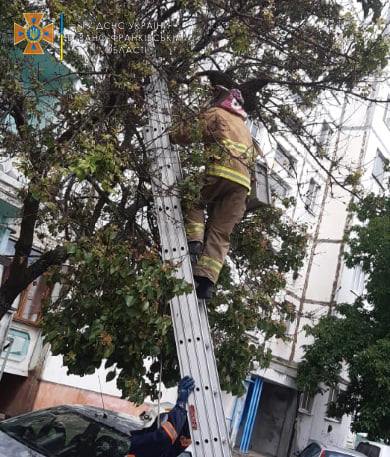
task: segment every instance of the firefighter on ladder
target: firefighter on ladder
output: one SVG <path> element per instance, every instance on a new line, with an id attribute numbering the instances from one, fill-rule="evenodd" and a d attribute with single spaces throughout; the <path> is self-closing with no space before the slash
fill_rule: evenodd
<path id="1" fill-rule="evenodd" d="M 194 381 L 191 377 L 187 376 L 180 381 L 178 388 L 178 395 L 175 407 L 167 414 L 163 415 L 160 427 L 157 426 L 157 419 L 152 427 L 137 431 L 131 432 L 131 442 L 130 451 L 127 457 L 175 457 L 182 453 L 191 443 L 191 440 L 187 416 L 186 406 L 190 394 L 194 389 L 195 385 Z"/>
<path id="2" fill-rule="evenodd" d="M 255 151 L 261 153 L 253 142 L 250 132 L 245 123 L 247 115 L 243 107 L 244 101 L 240 91 L 236 89 L 229 90 L 222 86 L 216 86 L 216 94 L 210 105 L 211 107 L 200 116 L 203 142 L 207 159 L 204 181 L 201 191 L 200 199 L 185 216 L 186 228 L 189 250 L 193 266 L 194 276 L 198 298 L 205 299 L 212 298 L 214 286 L 217 281 L 230 245 L 230 236 L 234 228 L 242 219 L 246 209 L 246 201 L 251 189 L 251 179 L 249 168 L 255 157 Z M 191 143 L 188 125 L 179 124 L 175 126 L 171 136 L 171 142 L 184 145 Z M 208 215 L 207 224 L 205 224 L 205 209 Z"/>

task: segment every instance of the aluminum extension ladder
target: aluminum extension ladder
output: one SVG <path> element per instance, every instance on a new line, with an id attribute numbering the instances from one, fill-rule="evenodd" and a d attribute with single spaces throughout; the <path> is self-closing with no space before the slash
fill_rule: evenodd
<path id="1" fill-rule="evenodd" d="M 198 300 L 194 290 L 189 294 L 174 298 L 170 304 L 180 368 L 182 376 L 189 375 L 195 379 L 196 388 L 189 400 L 189 419 L 192 438 L 193 457 L 231 457 L 231 452 L 222 401 L 219 380 L 205 301 Z M 171 122 L 169 94 L 165 80 L 156 72 L 151 76 L 145 88 L 145 98 L 149 119 L 143 130 L 143 136 L 151 165 L 152 189 L 161 243 L 163 260 L 174 262 L 179 265 L 176 276 L 193 285 L 193 278 L 180 202 L 176 184 L 182 179 L 182 174 L 178 152 L 171 146 L 168 133 Z"/>

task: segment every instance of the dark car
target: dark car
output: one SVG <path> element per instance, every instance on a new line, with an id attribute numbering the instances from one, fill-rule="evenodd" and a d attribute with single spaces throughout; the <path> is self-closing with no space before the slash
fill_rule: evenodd
<path id="1" fill-rule="evenodd" d="M 129 453 L 131 436 L 131 431 L 138 430 L 143 426 L 142 422 L 139 418 L 88 406 L 62 406 L 36 411 L 0 422 L 0 457 L 43 457 L 124 457 Z"/>
<path id="2" fill-rule="evenodd" d="M 301 452 L 297 453 L 298 457 L 364 457 L 364 454 L 353 450 L 343 448 L 330 445 L 325 445 L 317 441 L 313 441 Z"/>

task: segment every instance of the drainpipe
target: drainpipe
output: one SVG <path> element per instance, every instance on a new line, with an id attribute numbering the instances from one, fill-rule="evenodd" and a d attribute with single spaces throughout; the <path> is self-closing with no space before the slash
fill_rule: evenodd
<path id="1" fill-rule="evenodd" d="M 243 432 L 240 448 L 240 452 L 244 453 L 248 453 L 255 420 L 263 387 L 263 379 L 257 376 L 254 382 L 254 386 L 251 398 L 247 416 Z"/>

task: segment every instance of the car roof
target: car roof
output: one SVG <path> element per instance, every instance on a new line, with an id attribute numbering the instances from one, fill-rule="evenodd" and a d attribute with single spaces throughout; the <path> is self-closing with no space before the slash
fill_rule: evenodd
<path id="1" fill-rule="evenodd" d="M 98 422 L 106 425 L 128 435 L 133 431 L 144 429 L 144 422 L 137 416 L 128 415 L 97 407 L 86 405 L 60 405 L 62 406 L 57 406 L 40 410 L 33 411 L 31 414 L 44 411 L 61 413 L 68 412 L 73 412 L 85 416 Z"/>
<path id="2" fill-rule="evenodd" d="M 367 457 L 362 453 L 355 450 L 351 449 L 344 448 L 330 444 L 325 444 L 319 441 L 314 440 L 310 442 L 314 443 L 313 442 L 317 444 L 322 448 L 326 450 L 335 452 L 342 453 L 357 457 Z"/>

